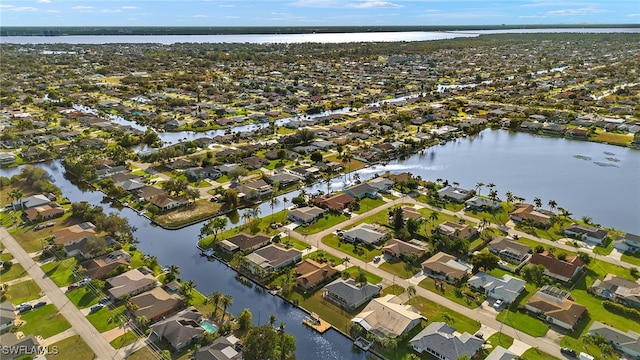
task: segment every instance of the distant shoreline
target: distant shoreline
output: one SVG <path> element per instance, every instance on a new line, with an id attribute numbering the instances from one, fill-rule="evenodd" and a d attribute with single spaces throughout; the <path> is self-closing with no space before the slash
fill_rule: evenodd
<path id="1" fill-rule="evenodd" d="M 121 27 L 117 26 L 109 27 L 88 27 L 84 26 L 70 27 L 51 26 L 35 27 L 11 26 L 3 26 L 0 32 L 0 36 L 6 37 L 17 36 L 46 36 L 125 35 L 229 35 L 318 34 L 377 32 L 402 32 L 423 31 L 427 32 L 446 31 L 503 30 L 530 29 L 584 29 L 607 28 L 640 28 L 640 24 L 564 24 L 542 25 L 462 25 L 440 26 L 311 26 L 278 26 L 256 27 L 249 26 L 241 27 L 205 27 L 173 26 Z"/>

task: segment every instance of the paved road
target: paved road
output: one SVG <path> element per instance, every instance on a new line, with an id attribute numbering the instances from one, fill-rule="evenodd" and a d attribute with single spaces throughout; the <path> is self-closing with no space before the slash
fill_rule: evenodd
<path id="1" fill-rule="evenodd" d="M 123 359 L 86 318 L 65 295 L 51 279 L 49 279 L 41 269 L 9 233 L 5 228 L 0 228 L 0 240 L 4 245 L 26 270 L 31 278 L 37 283 L 50 300 L 58 309 L 61 314 L 71 323 L 72 327 L 84 340 L 96 355 L 98 359 L 104 360 L 111 359 Z"/>
<path id="2" fill-rule="evenodd" d="M 474 309 L 470 309 L 437 294 L 415 285 L 407 279 L 402 279 L 376 267 L 370 262 L 365 262 L 354 258 L 350 258 L 349 264 L 357 266 L 383 278 L 385 285 L 397 284 L 406 288 L 411 285 L 415 286 L 417 295 L 424 297 L 472 319 L 476 319 L 483 325 L 508 335 L 529 345 L 556 357 L 563 358 L 559 350 L 562 335 L 550 329 L 544 337 L 534 337 L 503 324 L 495 319 L 496 315 L 494 310 L 482 307 Z M 390 201 L 374 209 L 359 215 L 355 215 L 346 221 L 316 234 L 305 236 L 295 231 L 289 233 L 295 238 L 305 241 L 310 245 L 315 246 L 326 252 L 339 258 L 344 258 L 346 254 L 334 248 L 324 245 L 321 241 L 322 237 L 332 233 L 339 228 L 344 228 L 372 215 L 399 204 L 416 204 L 424 207 L 433 208 L 426 204 L 420 203 L 411 198 L 406 197 L 392 202 Z M 478 222 L 476 218 L 468 218 L 473 221 Z"/>

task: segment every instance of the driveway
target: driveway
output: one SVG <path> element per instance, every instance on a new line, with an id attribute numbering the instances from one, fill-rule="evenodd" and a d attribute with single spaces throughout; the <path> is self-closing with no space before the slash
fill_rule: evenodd
<path id="1" fill-rule="evenodd" d="M 49 279 L 41 269 L 9 233 L 5 228 L 0 228 L 0 240 L 9 251 L 20 263 L 25 269 L 31 277 L 40 287 L 49 300 L 54 304 L 62 315 L 68 320 L 72 327 L 83 339 L 96 355 L 98 359 L 123 359 L 86 318 L 81 311 L 77 309 L 51 279 Z"/>

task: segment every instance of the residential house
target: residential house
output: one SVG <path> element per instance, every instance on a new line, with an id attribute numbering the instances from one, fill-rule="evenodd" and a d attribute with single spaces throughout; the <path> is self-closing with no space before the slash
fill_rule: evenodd
<path id="1" fill-rule="evenodd" d="M 367 283 L 358 286 L 353 279 L 343 280 L 345 279 L 338 279 L 324 287 L 322 295 L 324 299 L 333 303 L 349 311 L 354 310 L 373 298 L 379 295 L 381 290 L 381 286 Z"/>
<path id="2" fill-rule="evenodd" d="M 623 304 L 623 305 L 638 308 L 640 308 L 640 279 L 635 282 L 612 274 L 607 274 L 603 280 L 596 279 L 589 290 L 594 295 Z"/>
<path id="3" fill-rule="evenodd" d="M 345 189 L 344 192 L 351 195 L 355 198 L 360 200 L 365 197 L 374 198 L 378 198 L 378 191 L 379 190 L 367 183 L 360 183 L 362 184 L 355 185 Z"/>
<path id="4" fill-rule="evenodd" d="M 334 268 L 327 263 L 319 263 L 311 259 L 305 259 L 305 260 L 297 264 L 295 272 L 299 275 L 296 279 L 296 285 L 303 290 L 310 290 L 328 280 L 333 278 L 339 274 L 339 271 Z"/>
<path id="5" fill-rule="evenodd" d="M 156 196 L 162 195 L 167 196 L 166 192 L 162 189 L 157 188 L 152 186 L 145 186 L 143 187 L 135 190 L 134 192 L 138 198 L 138 202 L 145 202 Z"/>
<path id="6" fill-rule="evenodd" d="M 79 242 L 84 239 L 85 240 L 94 237 L 96 233 L 96 226 L 90 222 L 85 222 L 83 223 L 69 226 L 65 228 L 54 231 L 52 235 L 55 243 L 62 245 Z"/>
<path id="7" fill-rule="evenodd" d="M 292 248 L 288 249 L 276 244 L 272 244 L 257 250 L 246 256 L 247 263 L 243 265 L 254 274 L 265 275 L 283 268 L 289 265 L 294 264 L 301 260 L 302 252 Z"/>
<path id="8" fill-rule="evenodd" d="M 303 167 L 299 167 L 291 169 L 290 171 L 296 175 L 301 177 L 305 179 L 313 179 L 321 177 L 320 169 L 314 166 L 301 166 Z"/>
<path id="9" fill-rule="evenodd" d="M 268 180 L 273 184 L 277 182 L 280 186 L 282 188 L 288 187 L 297 183 L 305 179 L 300 176 L 289 173 L 283 172 L 281 173 L 277 173 L 273 175 Z"/>
<path id="10" fill-rule="evenodd" d="M 11 164 L 15 162 L 17 158 L 14 154 L 10 153 L 6 153 L 2 152 L 1 154 L 0 152 L 0 165 L 6 165 Z"/>
<path id="11" fill-rule="evenodd" d="M 593 336 L 597 335 L 601 336 L 616 349 L 631 357 L 636 359 L 640 358 L 640 334 L 636 332 L 629 330 L 626 332 L 621 331 L 598 321 L 594 321 L 588 331 L 588 335 Z"/>
<path id="12" fill-rule="evenodd" d="M 87 260 L 79 264 L 83 268 L 85 269 L 87 276 L 96 279 L 100 279 L 102 278 L 122 265 L 128 268 L 130 264 L 131 255 L 123 250 L 116 250 L 101 257 Z"/>
<path id="13" fill-rule="evenodd" d="M 467 200 L 473 196 L 474 192 L 470 190 L 462 189 L 458 187 L 451 186 L 447 186 L 437 191 L 438 195 L 440 199 L 441 199 L 458 203 L 461 203 Z"/>
<path id="14" fill-rule="evenodd" d="M 32 334 L 18 338 L 16 334 L 11 331 L 0 336 L 0 342 L 2 350 L 2 360 L 25 359 L 42 359 L 45 357 L 41 353 L 44 349 L 36 336 Z"/>
<path id="15" fill-rule="evenodd" d="M 495 201 L 485 198 L 475 196 L 470 199 L 465 201 L 466 207 L 468 209 L 479 211 L 495 211 L 499 209 L 501 205 L 499 201 Z"/>
<path id="16" fill-rule="evenodd" d="M 614 242 L 613 246 L 617 249 L 622 252 L 626 252 L 628 251 L 632 253 L 637 253 L 640 249 L 640 236 L 633 234 L 629 233 L 625 233 L 625 234 L 621 236 Z"/>
<path id="17" fill-rule="evenodd" d="M 250 200 L 256 200 L 265 197 L 269 196 L 272 192 L 272 187 L 263 180 L 261 179 L 250 181 L 244 184 L 232 184 L 232 185 L 238 193 L 238 197 Z"/>
<path id="18" fill-rule="evenodd" d="M 504 236 L 498 236 L 491 241 L 487 246 L 489 251 L 499 256 L 503 260 L 511 263 L 520 264 L 527 260 L 531 257 L 531 247 L 518 242 Z"/>
<path id="19" fill-rule="evenodd" d="M 15 308 L 13 304 L 9 301 L 4 302 L 0 303 L 0 333 L 3 333 L 13 327 L 15 324 L 16 317 L 15 312 Z"/>
<path id="20" fill-rule="evenodd" d="M 415 208 L 407 206 L 402 206 L 402 211 L 403 218 L 405 221 L 409 219 L 411 219 L 419 221 L 423 220 L 423 216 L 419 212 L 415 211 Z"/>
<path id="21" fill-rule="evenodd" d="M 223 240 L 218 243 L 218 247 L 224 251 L 230 253 L 238 251 L 252 251 L 266 245 L 270 242 L 271 238 L 261 234 L 251 235 L 244 233 L 238 234 Z"/>
<path id="22" fill-rule="evenodd" d="M 456 329 L 442 322 L 432 322 L 409 341 L 413 349 L 420 354 L 427 353 L 441 360 L 456 360 L 465 355 L 472 359 L 481 350 L 484 340 L 465 332 L 461 334 L 456 331 Z"/>
<path id="23" fill-rule="evenodd" d="M 202 315 L 195 307 L 191 306 L 173 315 L 154 324 L 150 327 L 151 333 L 150 337 L 151 341 L 159 340 L 165 340 L 170 343 L 173 348 L 178 351 L 191 343 L 201 337 L 205 330 L 199 325 L 202 319 Z"/>
<path id="24" fill-rule="evenodd" d="M 187 204 L 186 199 L 182 197 L 176 198 L 171 197 L 167 195 L 162 194 L 160 195 L 156 195 L 149 198 L 149 202 L 153 205 L 157 207 L 162 211 L 167 211 Z"/>
<path id="25" fill-rule="evenodd" d="M 524 289 L 526 281 L 519 279 L 507 274 L 503 274 L 502 278 L 498 278 L 483 272 L 479 272 L 468 280 L 468 283 L 471 288 L 483 292 L 488 298 L 496 300 L 501 300 L 508 304 L 513 303 Z"/>
<path id="26" fill-rule="evenodd" d="M 573 331 L 575 326 L 582 317 L 588 313 L 585 307 L 569 299 L 570 293 L 546 284 L 532 296 L 526 303 L 525 308 L 533 313 L 543 315 L 549 323 L 554 324 L 566 330 Z"/>
<path id="27" fill-rule="evenodd" d="M 484 359 L 487 360 L 515 360 L 519 358 L 520 357 L 516 354 L 508 350 L 501 346 L 498 346 L 494 348 L 494 350 Z"/>
<path id="28" fill-rule="evenodd" d="M 551 220 L 551 216 L 547 213 L 535 209 L 532 204 L 519 203 L 515 205 L 515 210 L 510 213 L 510 217 L 513 221 L 517 222 L 528 221 L 534 224 L 539 225 L 546 226 L 550 225 Z"/>
<path id="29" fill-rule="evenodd" d="M 175 294 L 170 294 L 160 287 L 156 287 L 149 291 L 141 293 L 130 298 L 129 302 L 134 305 L 134 309 L 133 314 L 135 318 L 143 316 L 149 320 L 154 321 L 174 312 L 182 306 L 184 302 L 182 296 Z"/>
<path id="30" fill-rule="evenodd" d="M 174 170 L 181 169 L 186 169 L 195 167 L 196 164 L 190 160 L 182 158 L 179 158 L 174 160 L 166 165 L 169 168 Z"/>
<path id="31" fill-rule="evenodd" d="M 131 270 L 106 280 L 107 284 L 111 287 L 108 290 L 110 296 L 113 300 L 117 300 L 127 296 L 134 296 L 154 288 L 158 284 L 152 271 L 145 266 Z"/>
<path id="32" fill-rule="evenodd" d="M 305 207 L 297 208 L 289 212 L 288 218 L 294 222 L 304 225 L 312 224 L 326 213 L 326 210 L 320 208 L 315 206 L 311 207 L 307 206 Z"/>
<path id="33" fill-rule="evenodd" d="M 541 265 L 545 267 L 545 275 L 546 275 L 564 282 L 570 281 L 572 279 L 582 270 L 585 264 L 578 256 L 569 256 L 564 260 L 560 260 L 548 251 L 543 251 L 545 252 L 533 254 L 530 260 L 530 264 L 535 265 Z"/>
<path id="34" fill-rule="evenodd" d="M 31 208 L 24 211 L 24 214 L 27 220 L 32 223 L 34 222 L 46 220 L 64 215 L 65 211 L 62 207 L 58 206 L 44 205 Z"/>
<path id="35" fill-rule="evenodd" d="M 258 169 L 269 164 L 269 160 L 255 156 L 251 156 L 243 159 L 242 160 L 243 163 L 246 164 L 249 169 Z"/>
<path id="36" fill-rule="evenodd" d="M 428 259 L 421 264 L 424 272 L 427 276 L 454 284 L 464 281 L 471 273 L 472 266 L 458 261 L 455 257 L 443 252 L 439 252 Z"/>
<path id="37" fill-rule="evenodd" d="M 478 235 L 479 233 L 475 227 L 466 224 L 462 224 L 450 221 L 447 221 L 438 225 L 437 230 L 441 233 L 447 236 L 454 238 L 464 239 L 468 240 Z"/>
<path id="38" fill-rule="evenodd" d="M 608 234 L 605 230 L 585 225 L 579 225 L 575 223 L 564 229 L 564 233 L 569 236 L 588 242 L 593 244 L 602 245 L 607 238 Z"/>
<path id="39" fill-rule="evenodd" d="M 355 198 L 351 195 L 347 193 L 337 194 L 332 196 L 324 197 L 318 197 L 314 198 L 314 203 L 319 206 L 325 207 L 332 210 L 337 211 L 341 211 L 347 207 L 351 202 L 355 201 Z"/>
<path id="40" fill-rule="evenodd" d="M 381 177 L 378 177 L 368 182 L 369 185 L 378 190 L 378 192 L 386 193 L 390 192 L 395 184 L 395 182 L 389 179 Z"/>
<path id="41" fill-rule="evenodd" d="M 417 254 L 418 258 L 423 256 L 426 252 L 426 248 L 424 247 L 397 239 L 390 239 L 382 249 L 383 254 L 393 257 L 397 258 L 411 254 Z"/>
<path id="42" fill-rule="evenodd" d="M 14 210 L 19 208 L 24 210 L 51 204 L 56 198 L 52 196 L 48 196 L 44 194 L 36 194 L 38 195 L 33 195 L 19 200 L 13 203 Z"/>
<path id="43" fill-rule="evenodd" d="M 372 299 L 362 311 L 351 320 L 352 323 L 357 323 L 368 332 L 381 339 L 389 336 L 394 337 L 398 337 L 410 331 L 418 325 L 425 318 L 411 305 L 403 305 L 401 300 L 397 295 L 389 294 L 383 297 Z"/>
<path id="44" fill-rule="evenodd" d="M 217 338 L 212 344 L 202 347 L 196 352 L 195 357 L 196 360 L 241 360 L 241 353 L 240 340 L 231 334 L 230 336 Z"/>
<path id="45" fill-rule="evenodd" d="M 352 243 L 357 242 L 361 242 L 369 245 L 373 245 L 383 241 L 389 238 L 389 232 L 385 229 L 374 225 L 363 223 L 351 229 L 344 231 L 341 236 L 345 241 Z"/>

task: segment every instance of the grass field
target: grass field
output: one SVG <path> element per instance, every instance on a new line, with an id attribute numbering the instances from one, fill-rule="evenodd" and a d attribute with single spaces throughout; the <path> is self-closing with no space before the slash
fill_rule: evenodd
<path id="1" fill-rule="evenodd" d="M 33 334 L 34 335 L 39 335 L 45 338 L 52 336 L 68 329 L 71 327 L 70 323 L 61 315 L 53 304 L 49 304 L 21 315 L 20 314 L 20 319 L 27 322 L 19 327 L 19 331 L 23 331 L 25 335 Z"/>
<path id="2" fill-rule="evenodd" d="M 13 264 L 10 269 L 6 270 L 3 266 L 1 271 L 0 269 L 0 277 L 4 283 L 13 280 L 24 277 L 24 276 L 28 275 L 26 271 L 24 269 L 21 264 L 17 263 L 19 264 Z"/>
<path id="3" fill-rule="evenodd" d="M 76 307 L 83 309 L 96 304 L 102 296 L 94 294 L 94 293 L 88 286 L 84 286 L 75 289 L 67 293 L 67 296 Z"/>
<path id="4" fill-rule="evenodd" d="M 456 287 L 452 285 L 444 283 L 444 290 L 438 287 L 436 287 L 434 279 L 430 278 L 426 278 L 419 283 L 419 286 L 444 297 L 468 308 L 472 309 L 476 308 L 481 305 L 484 299 L 483 295 L 479 293 L 474 293 L 477 300 L 472 299 L 462 293 L 456 291 Z"/>
<path id="5" fill-rule="evenodd" d="M 43 265 L 41 267 L 45 274 L 60 287 L 69 285 L 79 280 L 75 277 L 73 272 L 75 269 L 78 261 L 74 258 L 68 258 L 63 260 L 50 262 Z"/>
<path id="6" fill-rule="evenodd" d="M 204 199 L 196 200 L 195 204 L 191 204 L 174 209 L 166 213 L 155 216 L 153 220 L 164 226 L 170 228 L 175 228 L 201 220 L 216 214 L 221 209 L 221 204 Z"/>
<path id="7" fill-rule="evenodd" d="M 549 326 L 539 319 L 530 315 L 509 309 L 503 309 L 498 315 L 496 319 L 501 322 L 516 329 L 535 337 L 540 337 L 545 335 L 549 329 Z"/>
<path id="8" fill-rule="evenodd" d="M 114 309 L 112 309 L 105 307 L 96 312 L 92 314 L 87 315 L 87 318 L 99 332 L 104 332 L 110 330 L 119 326 L 119 315 L 125 311 L 124 304 Z"/>
<path id="9" fill-rule="evenodd" d="M 308 311 L 316 313 L 324 320 L 343 332 L 348 333 L 348 329 L 351 319 L 361 311 L 365 307 L 363 306 L 351 312 L 349 312 L 323 299 L 321 290 L 314 294 L 306 297 L 296 291 L 292 296 L 292 300 L 297 301 L 300 306 Z"/>
<path id="10" fill-rule="evenodd" d="M 368 282 L 372 284 L 378 284 L 383 280 L 380 276 L 373 274 L 367 271 L 356 266 L 352 266 L 348 268 L 343 271 L 349 272 L 350 278 L 355 279 L 360 270 L 364 271 L 366 275 L 367 279 Z"/>
<path id="11" fill-rule="evenodd" d="M 75 335 L 50 345 L 51 348 L 57 347 L 57 354 L 46 355 L 47 360 L 87 360 L 96 358 L 94 353 L 79 335 Z"/>
<path id="12" fill-rule="evenodd" d="M 416 266 L 412 266 L 406 262 L 397 260 L 393 262 L 386 261 L 378 266 L 379 268 L 387 272 L 395 275 L 401 278 L 406 279 L 412 277 L 415 273 L 420 271 L 420 265 Z"/>
<path id="13" fill-rule="evenodd" d="M 51 236 L 53 232 L 58 230 L 79 223 L 77 219 L 71 217 L 71 212 L 67 211 L 62 217 L 50 220 L 55 223 L 55 226 L 40 230 L 34 230 L 35 225 L 27 225 L 9 229 L 9 231 L 18 242 L 28 253 L 42 250 L 43 246 L 43 241 Z"/>
<path id="14" fill-rule="evenodd" d="M 338 250 L 346 254 L 347 256 L 359 259 L 367 262 L 372 261 L 375 256 L 380 255 L 380 250 L 374 248 L 370 248 L 363 245 L 359 245 L 358 248 L 363 252 L 357 255 L 354 251 L 354 244 L 346 242 L 341 242 L 338 236 L 334 234 L 330 234 L 322 238 L 322 243 Z"/>
<path id="15" fill-rule="evenodd" d="M 494 348 L 498 346 L 502 346 L 503 348 L 507 349 L 513 344 L 514 340 L 513 338 L 505 334 L 498 332 L 490 336 L 487 340 L 486 338 L 486 342 L 491 344 Z"/>
<path id="16" fill-rule="evenodd" d="M 40 287 L 36 284 L 34 280 L 30 279 L 29 280 L 20 282 L 9 286 L 8 296 L 10 301 L 14 304 L 19 304 L 28 301 L 37 299 L 41 297 L 41 291 Z"/>
<path id="17" fill-rule="evenodd" d="M 429 323 L 434 322 L 447 322 L 459 332 L 461 333 L 466 332 L 470 334 L 475 334 L 480 328 L 480 322 L 453 311 L 439 304 L 420 296 L 415 296 L 408 302 L 412 305 L 424 316 L 428 319 Z"/>
<path id="18" fill-rule="evenodd" d="M 522 354 L 521 359 L 524 360 L 561 360 L 557 358 L 535 348 L 530 348 Z"/>
<path id="19" fill-rule="evenodd" d="M 138 340 L 138 336 L 133 332 L 131 331 L 127 331 L 126 333 L 118 337 L 110 342 L 111 345 L 116 349 L 126 346 L 133 343 L 137 340 Z"/>
<path id="20" fill-rule="evenodd" d="M 638 267 L 640 267 L 640 253 L 633 254 L 631 253 L 624 253 L 621 258 L 621 260 L 634 265 Z"/>
<path id="21" fill-rule="evenodd" d="M 386 203 L 385 202 L 385 201 L 381 199 L 373 199 L 366 197 L 359 201 L 359 205 L 360 205 L 359 209 L 354 211 L 354 213 L 359 214 L 361 214 L 374 209 Z"/>
<path id="22" fill-rule="evenodd" d="M 316 222 L 310 225 L 306 226 L 302 226 L 296 229 L 295 231 L 301 234 L 314 234 L 334 226 L 338 224 L 347 220 L 349 218 L 343 214 L 332 214 L 330 213 L 317 220 Z"/>

